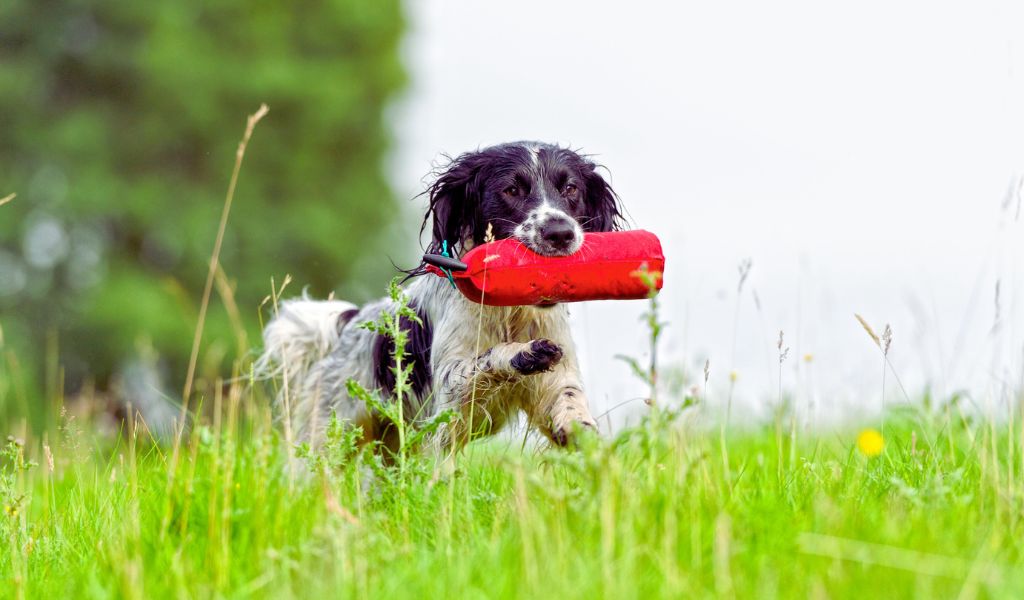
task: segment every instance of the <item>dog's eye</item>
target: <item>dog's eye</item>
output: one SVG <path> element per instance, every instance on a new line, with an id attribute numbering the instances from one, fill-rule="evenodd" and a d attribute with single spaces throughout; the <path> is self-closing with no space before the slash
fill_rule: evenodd
<path id="1" fill-rule="evenodd" d="M 503 191 L 506 195 L 514 197 L 519 195 L 519 188 L 514 185 L 508 187 Z"/>
<path id="2" fill-rule="evenodd" d="M 578 190 L 577 186 L 573 184 L 568 184 L 563 188 L 562 195 L 565 197 L 571 199 L 575 199 L 577 194 Z"/>

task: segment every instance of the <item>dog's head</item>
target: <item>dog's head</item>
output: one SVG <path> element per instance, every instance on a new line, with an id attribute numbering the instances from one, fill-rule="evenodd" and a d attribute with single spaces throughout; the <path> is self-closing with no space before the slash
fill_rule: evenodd
<path id="1" fill-rule="evenodd" d="M 580 154 L 554 145 L 531 142 L 518 142 L 499 145 L 460 155 L 448 164 L 427 191 L 430 201 L 423 228 L 432 223 L 431 252 L 439 252 L 444 241 L 456 252 L 483 242 L 489 225 L 495 239 L 514 237 L 539 254 L 550 256 L 571 255 L 581 247 L 584 232 L 600 232 L 620 229 L 623 221 L 617 196 L 602 176 L 596 172 L 597 165 Z"/>

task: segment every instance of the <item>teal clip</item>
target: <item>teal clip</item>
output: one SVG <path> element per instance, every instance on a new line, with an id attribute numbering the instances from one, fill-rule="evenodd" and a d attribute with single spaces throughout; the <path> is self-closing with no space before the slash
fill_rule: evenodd
<path id="1" fill-rule="evenodd" d="M 447 240 L 442 240 L 442 250 L 441 255 L 445 257 L 452 258 L 451 254 L 449 253 Z M 446 269 L 442 268 L 442 272 L 446 275 L 453 288 L 457 288 L 452 275 L 450 269 Z"/>

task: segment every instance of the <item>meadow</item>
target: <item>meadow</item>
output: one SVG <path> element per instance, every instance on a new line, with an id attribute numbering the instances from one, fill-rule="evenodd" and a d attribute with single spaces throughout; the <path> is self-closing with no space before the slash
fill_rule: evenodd
<path id="1" fill-rule="evenodd" d="M 519 434 L 474 442 L 455 458 L 455 472 L 443 469 L 421 448 L 431 429 L 409 427 L 380 400 L 367 395 L 402 431 L 396 454 L 359 443 L 360 431 L 335 421 L 321 449 L 293 445 L 274 421 L 268 384 L 253 380 L 243 359 L 225 381 L 196 378 L 196 364 L 223 237 L 246 144 L 260 115 L 255 114 L 240 146 L 209 269 L 185 389 L 179 430 L 170 442 L 157 440 L 133 410 L 110 432 L 90 419 L 60 408 L 41 430 L 24 424 L 7 433 L 0 459 L 0 596 L 14 598 L 477 598 L 719 598 L 1021 597 L 1024 593 L 1021 519 L 1024 502 L 1024 437 L 1020 429 L 1021 388 L 1005 392 L 1000 416 L 983 416 L 960 399 L 904 398 L 872 422 L 828 428 L 806 428 L 781 387 L 763 394 L 778 406 L 772 421 L 754 425 L 733 423 L 706 398 L 707 376 L 684 394 L 667 393 L 659 383 L 658 344 L 662 329 L 655 298 L 644 320 L 650 332 L 649 363 L 627 359 L 635 374 L 651 387 L 645 414 L 638 423 L 614 433 L 581 436 L 574 448 L 559 450 Z M 17 355 L 5 349 L 0 376 L 0 406 L 23 406 Z M 865 322 L 885 368 L 890 336 L 876 336 Z M 376 325 L 385 335 L 402 335 L 385 321 Z M 395 394 L 406 393 L 399 372 Z M 67 401 L 54 385 L 57 407 Z"/>
<path id="2" fill-rule="evenodd" d="M 292 471 L 284 442 L 263 404 L 232 389 L 184 439 L 176 466 L 172 450 L 149 441 L 141 424 L 130 422 L 115 437 L 101 437 L 66 415 L 52 437 L 7 440 L 0 472 L 2 596 L 16 598 L 91 598 L 546 597 L 575 598 L 730 597 L 748 598 L 1019 597 L 1023 593 L 1021 511 L 1024 495 L 1024 449 L 1014 428 L 964 416 L 955 405 L 908 407 L 889 413 L 882 441 L 854 430 L 824 434 L 796 431 L 785 423 L 732 431 L 708 426 L 699 405 L 678 412 L 654 407 L 641 423 L 614 436 L 583 438 L 578 448 L 563 452 L 510 440 L 473 443 L 457 460 L 456 474 L 442 477 L 431 460 L 410 448 L 401 461 L 387 461 L 355 443 L 352 431 L 338 424 L 322 452 L 306 454 Z"/>

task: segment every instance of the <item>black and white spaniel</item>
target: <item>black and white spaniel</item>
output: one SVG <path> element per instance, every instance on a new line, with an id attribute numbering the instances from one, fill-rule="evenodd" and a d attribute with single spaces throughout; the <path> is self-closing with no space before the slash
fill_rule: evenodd
<path id="1" fill-rule="evenodd" d="M 416 270 L 404 289 L 421 323 L 407 319 L 412 391 L 405 400 L 404 414 L 412 423 L 451 408 L 461 416 L 433 435 L 433 445 L 441 453 L 459 449 L 472 437 L 495 433 L 522 410 L 530 424 L 557 445 L 565 445 L 578 428 L 596 428 L 582 385 L 565 305 L 506 307 L 484 306 L 468 301 L 445 280 Z M 581 247 L 584 233 L 617 230 L 624 224 L 616 194 L 589 159 L 569 149 L 544 143 L 516 142 L 462 154 L 450 162 L 428 189 L 429 203 L 422 228 L 431 230 L 430 252 L 439 253 L 445 244 L 457 255 L 492 236 L 496 239 L 515 238 L 539 254 L 553 256 L 571 255 Z M 361 426 L 366 437 L 394 446 L 392 429 L 371 409 L 347 393 L 349 378 L 387 398 L 393 397 L 392 341 L 356 325 L 377 319 L 381 311 L 395 310 L 389 298 L 360 307 L 338 300 L 315 301 L 305 297 L 284 301 L 264 332 L 264 353 L 256 365 L 263 374 L 282 378 L 276 401 L 293 441 L 319 444 L 332 414 Z"/>

